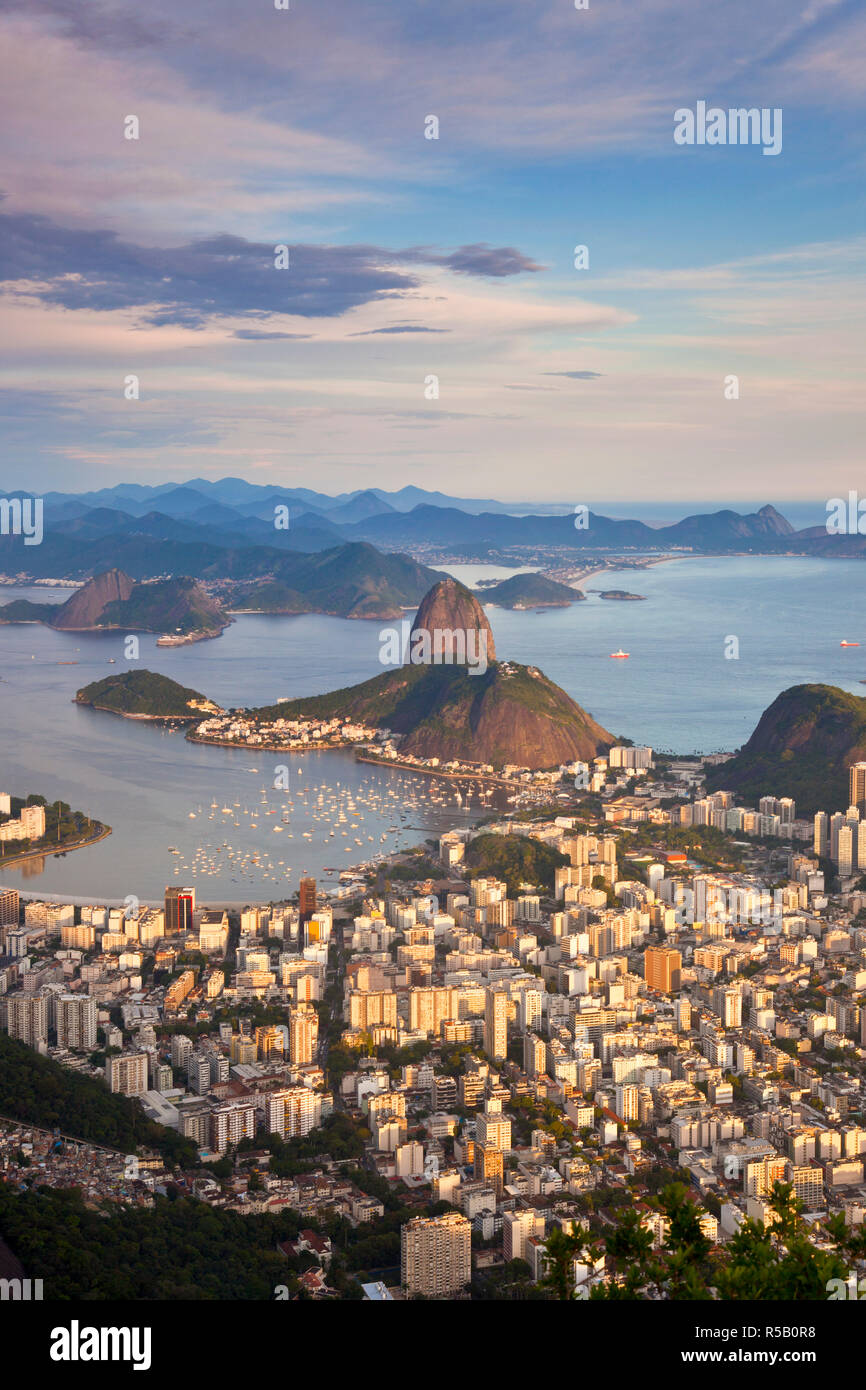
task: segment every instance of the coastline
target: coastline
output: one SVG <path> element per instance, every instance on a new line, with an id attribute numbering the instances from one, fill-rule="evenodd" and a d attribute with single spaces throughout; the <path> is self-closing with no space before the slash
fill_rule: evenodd
<path id="1" fill-rule="evenodd" d="M 191 730 L 185 736 L 185 741 L 204 745 L 241 750 L 248 754 L 262 752 L 269 752 L 301 756 L 310 751 L 354 751 L 355 761 L 385 767 L 397 771 L 415 773 L 443 780 L 473 782 L 494 787 L 510 788 L 519 791 L 526 789 L 526 784 L 492 774 L 470 771 L 453 772 L 395 759 L 391 759 L 357 751 L 357 745 L 331 742 L 311 742 L 298 747 L 289 747 L 268 743 L 251 744 L 205 737 L 197 737 Z"/>
<path id="2" fill-rule="evenodd" d="M 13 858 L 0 858 L 0 876 L 5 869 L 14 867 L 22 863 L 35 858 L 47 858 L 85 848 L 98 843 L 109 836 L 112 832 L 111 827 L 100 824 L 100 829 L 98 833 L 84 840 L 62 844 L 54 847 L 31 850 L 18 855 Z"/>
<path id="3" fill-rule="evenodd" d="M 596 564 L 585 570 L 568 571 L 568 578 L 561 578 L 561 569 L 558 574 L 556 569 L 541 571 L 542 574 L 581 589 L 588 582 L 603 575 L 624 570 L 637 572 L 649 567 L 677 560 L 694 557 L 690 555 L 661 555 L 657 557 L 640 557 L 641 564 L 618 564 L 614 563 Z M 629 557 L 616 557 L 621 560 Z M 567 565 L 561 568 L 567 570 Z"/>
<path id="4" fill-rule="evenodd" d="M 349 743 L 318 741 L 296 746 L 289 746 L 266 743 L 246 743 L 239 741 L 196 736 L 190 729 L 185 736 L 185 741 L 204 745 L 242 750 L 249 754 L 255 752 L 272 752 L 302 755 L 308 751 L 334 751 L 344 749 L 349 752 L 355 745 Z M 151 716 L 141 716 L 147 718 Z"/>
<path id="5" fill-rule="evenodd" d="M 159 715 L 129 712 L 115 709 L 111 707 L 85 701 L 75 699 L 71 702 L 81 707 L 114 714 L 122 718 L 142 722 L 165 723 L 175 722 L 190 723 L 199 722 L 202 717 L 200 712 L 190 715 L 177 714 Z"/>
<path id="6" fill-rule="evenodd" d="M 162 634 L 157 637 L 156 646 L 164 648 L 178 647 L 193 644 L 197 642 L 219 638 L 231 623 L 225 623 L 215 630 L 198 631 L 184 635 Z M 139 629 L 143 631 L 153 631 L 155 630 Z"/>
<path id="7" fill-rule="evenodd" d="M 514 789 L 518 791 L 525 790 L 533 785 L 481 772 L 453 772 L 402 761 L 398 759 L 379 758 L 369 755 L 356 753 L 355 761 L 383 766 L 400 771 L 410 772 L 444 780 L 455 780 Z"/>

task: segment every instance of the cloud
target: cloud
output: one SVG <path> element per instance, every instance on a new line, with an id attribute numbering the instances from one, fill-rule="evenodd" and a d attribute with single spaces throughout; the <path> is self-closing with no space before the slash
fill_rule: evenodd
<path id="1" fill-rule="evenodd" d="M 393 325 L 384 327 L 356 332 L 349 335 L 351 337 L 403 334 L 438 334 L 447 333 L 451 330 L 417 325 Z"/>
<path id="2" fill-rule="evenodd" d="M 439 0 L 418 10 L 379 0 L 352 7 L 339 0 L 320 0 L 279 14 L 272 5 L 250 6 L 239 24 L 236 0 L 188 0 L 183 7 L 165 0 L 151 0 L 142 19 L 134 17 L 126 0 L 5 0 L 2 7 L 33 27 L 35 43 L 72 47 L 96 66 L 150 63 L 147 86 L 161 73 L 191 97 L 221 93 L 236 112 L 246 98 L 279 132 L 287 112 L 330 127 L 341 140 L 347 130 L 380 155 L 394 152 L 394 131 L 421 131 L 424 113 L 438 113 L 444 142 L 455 137 L 463 149 L 563 151 L 670 146 L 669 115 L 684 93 L 716 93 L 724 105 L 758 80 L 781 104 L 861 96 L 864 14 L 851 0 L 811 0 L 799 7 L 786 0 L 733 0 L 715 11 L 680 0 L 662 0 L 650 8 L 618 3 L 605 5 L 603 25 L 561 0 L 480 0 L 468 8 L 464 0 Z M 672 57 L 671 35 L 679 40 Z"/>
<path id="3" fill-rule="evenodd" d="M 231 336 L 236 339 L 249 340 L 289 340 L 310 339 L 315 335 L 310 334 L 250 329 L 240 329 L 234 331 Z"/>
<path id="4" fill-rule="evenodd" d="M 297 245 L 289 247 L 289 267 L 275 269 L 275 246 L 221 234 L 174 247 L 151 247 L 124 241 L 113 230 L 64 228 L 46 217 L 27 213 L 0 214 L 0 283 L 43 302 L 72 310 L 141 309 L 144 322 L 156 326 L 179 324 L 195 329 L 220 316 L 289 314 L 306 318 L 334 318 L 355 307 L 415 289 L 421 278 L 401 268 L 404 264 L 440 266 L 457 257 L 462 273 L 482 276 L 514 274 L 519 263 L 533 264 L 511 248 L 464 248 L 450 256 L 414 248 L 396 251 L 368 245 Z"/>
<path id="5" fill-rule="evenodd" d="M 494 278 L 501 278 L 525 272 L 537 272 L 545 268 L 531 260 L 513 247 L 494 248 L 485 243 L 464 246 L 446 256 L 421 253 L 421 258 L 429 263 L 441 265 L 457 273 Z"/>
<path id="6" fill-rule="evenodd" d="M 546 376 L 553 376 L 581 380 L 591 380 L 601 377 L 603 374 L 593 371 L 561 371 L 559 372 L 550 371 L 541 373 Z"/>

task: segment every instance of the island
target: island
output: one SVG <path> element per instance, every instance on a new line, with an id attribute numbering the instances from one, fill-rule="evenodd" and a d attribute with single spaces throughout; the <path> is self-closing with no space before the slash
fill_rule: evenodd
<path id="1" fill-rule="evenodd" d="M 623 601 L 646 601 L 646 596 L 632 593 L 622 590 L 610 590 L 608 591 L 597 591 L 600 598 L 604 600 Z"/>
<path id="2" fill-rule="evenodd" d="M 196 722 L 204 716 L 223 714 L 221 708 L 193 689 L 184 687 L 167 677 L 147 670 L 135 670 L 112 675 L 78 690 L 75 697 L 77 704 L 122 715 L 126 718 L 139 720 Z"/>
<path id="3" fill-rule="evenodd" d="M 482 602 L 513 610 L 547 607 L 562 607 L 585 600 L 585 594 L 578 589 L 536 573 L 523 573 L 492 585 L 479 586 L 475 594 Z"/>

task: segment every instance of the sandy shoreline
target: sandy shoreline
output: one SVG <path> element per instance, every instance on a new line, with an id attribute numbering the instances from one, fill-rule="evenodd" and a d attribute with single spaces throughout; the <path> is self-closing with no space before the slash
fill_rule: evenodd
<path id="1" fill-rule="evenodd" d="M 597 564 L 592 568 L 570 572 L 567 579 L 558 579 L 563 582 L 574 588 L 582 588 L 590 581 L 606 574 L 627 572 L 632 573 L 637 573 L 652 566 L 688 557 L 682 556 L 666 556 L 655 558 L 648 558 L 638 566 L 617 564 L 613 562 L 599 566 Z M 556 571 L 541 571 L 552 578 L 558 578 Z M 625 557 L 617 557 L 621 560 Z"/>

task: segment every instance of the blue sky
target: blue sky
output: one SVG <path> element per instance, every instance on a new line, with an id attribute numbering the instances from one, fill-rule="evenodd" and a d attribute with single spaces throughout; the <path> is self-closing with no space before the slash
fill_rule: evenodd
<path id="1" fill-rule="evenodd" d="M 5 487 L 79 488 L 229 475 L 330 491 L 411 483 L 479 497 L 618 502 L 622 515 L 672 498 L 704 503 L 821 499 L 859 486 L 863 431 L 863 124 L 866 11 L 849 2 L 694 5 L 693 0 L 593 1 L 581 12 L 568 0 L 412 0 L 412 4 L 291 0 L 289 12 L 220 0 L 185 0 L 185 5 L 0 1 L 0 112 L 7 142 L 0 172 L 0 391 Z M 783 152 L 767 158 L 757 146 L 675 146 L 674 111 L 697 104 L 782 109 Z M 275 244 L 290 246 L 290 269 L 273 269 Z M 574 245 L 589 246 L 589 270 L 573 268 Z M 126 115 L 139 117 L 140 139 L 123 140 Z M 139 377 L 140 400 L 124 400 L 123 380 Z M 439 140 L 423 138 L 428 115 L 439 118 Z M 739 377 L 739 399 L 725 399 L 725 378 Z M 438 400 L 424 396 L 429 376 L 438 377 Z"/>

